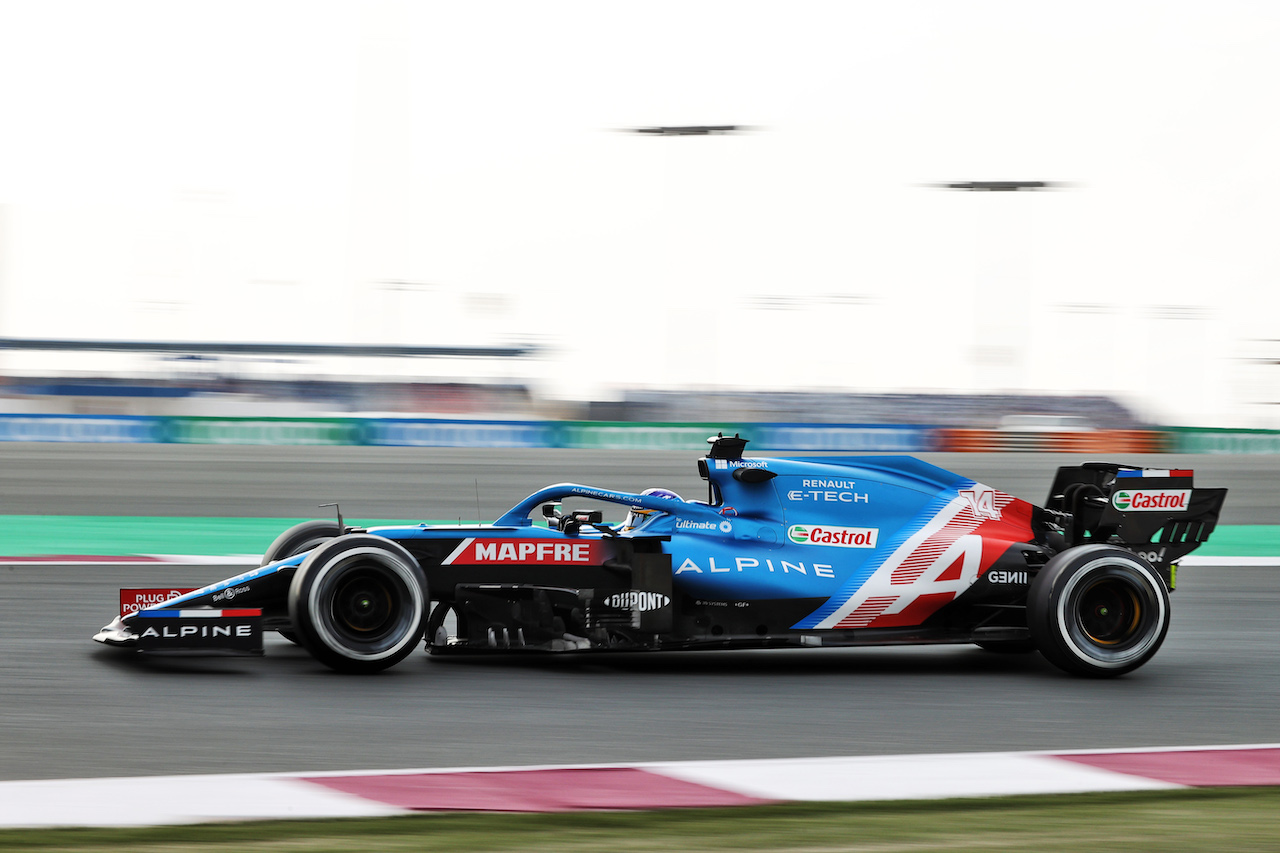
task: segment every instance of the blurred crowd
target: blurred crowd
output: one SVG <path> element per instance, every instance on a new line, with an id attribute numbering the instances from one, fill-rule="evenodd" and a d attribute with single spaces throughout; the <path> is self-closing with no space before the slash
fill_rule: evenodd
<path id="1" fill-rule="evenodd" d="M 1147 425 L 1115 399 L 1102 396 L 895 393 L 879 394 L 761 391 L 624 391 L 617 400 L 569 402 L 544 398 L 520 383 L 403 382 L 338 380 L 284 380 L 230 379 L 144 380 L 108 377 L 67 379 L 0 377 L 0 414 L 53 414 L 274 417 L 376 415 L 477 418 L 546 419 L 664 423 L 743 422 L 853 424 L 905 424 L 982 429 L 1138 429 Z"/>

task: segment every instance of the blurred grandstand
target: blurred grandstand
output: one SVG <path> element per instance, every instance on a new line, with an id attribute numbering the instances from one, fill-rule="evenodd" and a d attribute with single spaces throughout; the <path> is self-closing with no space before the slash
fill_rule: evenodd
<path id="1" fill-rule="evenodd" d="M 541 413 L 524 385 L 413 382 L 409 383 L 367 381 L 218 379 L 189 381 L 140 380 L 108 377 L 69 380 L 37 377 L 0 378 L 0 413 L 113 415 L 298 417 L 373 413 L 451 417 L 537 417 Z"/>
<path id="2" fill-rule="evenodd" d="M 987 429 L 1017 429 L 1027 427 L 1038 429 L 1140 429 L 1147 426 L 1121 404 L 1104 396 L 1051 396 L 999 394 L 945 394 L 911 393 L 875 394 L 803 392 L 679 391 L 632 391 L 617 403 L 589 403 L 585 419 L 608 421 L 670 421 L 677 422 L 720 421 L 931 425 Z"/>
<path id="3" fill-rule="evenodd" d="M 703 389 L 661 390 L 621 389 L 613 401 L 568 402 L 539 395 L 529 377 L 533 347 L 393 347 L 366 345 L 206 342 L 202 343 L 0 338 L 0 350 L 37 353 L 45 357 L 44 369 L 0 372 L 0 414 L 192 417 L 410 417 L 598 421 L 620 423 L 779 423 L 909 425 L 976 430 L 1056 432 L 1144 429 L 1148 426 L 1125 407 L 1109 397 L 1011 394 L 869 393 Z M 492 378 L 452 374 L 461 361 L 496 365 Z"/>
<path id="4" fill-rule="evenodd" d="M 620 401 L 565 402 L 543 399 L 521 383 L 403 382 L 340 380 L 219 378 L 172 380 L 101 377 L 0 377 L 0 413 L 113 415 L 298 417 L 384 414 L 395 416 L 518 419 L 562 419 L 620 422 L 783 422 L 829 424 L 908 424 L 984 429 L 1142 429 L 1147 425 L 1111 398 L 988 394 L 867 394 L 830 392 L 626 391 Z"/>
<path id="5" fill-rule="evenodd" d="M 326 344 L 0 338 L 0 350 L 8 356 L 0 377 L 0 414 L 190 417 L 293 417 L 372 416 L 671 423 L 746 422 L 933 426 L 965 429 L 1058 431 L 1142 429 L 1146 426 L 1124 407 L 1108 397 L 992 394 L 866 393 L 709 390 L 621 390 L 613 401 L 565 402 L 538 394 L 529 378 L 537 347 L 447 347 Z M 478 379 L 477 364 L 490 365 L 491 376 Z"/>

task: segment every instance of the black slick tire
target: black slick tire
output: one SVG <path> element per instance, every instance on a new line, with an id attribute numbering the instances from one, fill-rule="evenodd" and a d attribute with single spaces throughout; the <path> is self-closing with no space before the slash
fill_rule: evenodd
<path id="1" fill-rule="evenodd" d="M 341 533 L 335 520 L 313 520 L 303 522 L 287 529 L 275 539 L 264 554 L 260 565 L 264 565 L 308 551 L 329 540 L 337 537 Z"/>
<path id="2" fill-rule="evenodd" d="M 295 573 L 288 595 L 289 614 L 294 631 L 303 647 L 322 663 L 335 670 L 348 673 L 373 673 L 386 669 L 408 656 L 424 635 L 429 599 L 425 578 L 415 559 L 399 544 L 371 534 L 348 534 L 326 542 L 313 550 Z"/>
<path id="3" fill-rule="evenodd" d="M 1126 549 L 1103 545 L 1086 545 L 1068 549 L 1052 557 L 1033 580 L 1028 597 L 1028 624 L 1037 647 L 1050 662 L 1070 673 L 1093 677 L 1112 677 L 1133 671 L 1148 661 L 1159 650 L 1170 624 L 1170 602 L 1163 582 L 1150 564 Z"/>
<path id="4" fill-rule="evenodd" d="M 335 520 L 312 520 L 302 522 L 287 529 L 275 539 L 264 554 L 260 565 L 264 566 L 276 561 L 302 553 L 338 536 L 341 532 Z M 280 635 L 294 644 L 299 644 L 297 634 L 290 629 L 282 628 L 277 630 Z"/>

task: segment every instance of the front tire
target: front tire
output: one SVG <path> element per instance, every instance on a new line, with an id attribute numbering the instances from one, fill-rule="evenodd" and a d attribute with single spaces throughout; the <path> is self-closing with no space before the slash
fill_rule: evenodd
<path id="1" fill-rule="evenodd" d="M 265 565 L 312 549 L 340 535 L 342 531 L 334 520 L 313 520 L 300 523 L 286 530 L 275 539 L 264 554 L 260 565 Z"/>
<path id="2" fill-rule="evenodd" d="M 1037 647 L 1050 662 L 1070 673 L 1095 677 L 1114 677 L 1137 669 L 1155 654 L 1166 636 L 1170 620 L 1170 603 L 1164 584 L 1150 564 L 1125 549 L 1102 545 L 1088 545 L 1068 549 L 1052 557 L 1032 582 L 1028 600 L 1028 623 Z"/>
<path id="3" fill-rule="evenodd" d="M 314 549 L 295 574 L 289 590 L 288 603 L 292 627 L 302 645 L 320 662 L 342 673 L 374 673 L 392 666 L 410 654 L 424 633 L 429 600 L 425 578 L 414 558 L 397 543 L 371 534 L 350 534 L 331 540 Z"/>
<path id="4" fill-rule="evenodd" d="M 264 554 L 260 565 L 264 566 L 276 561 L 308 551 L 340 535 L 342 531 L 335 520 L 313 520 L 300 523 L 286 530 L 275 539 Z M 278 633 L 291 643 L 300 644 L 297 634 L 289 628 L 278 628 Z"/>

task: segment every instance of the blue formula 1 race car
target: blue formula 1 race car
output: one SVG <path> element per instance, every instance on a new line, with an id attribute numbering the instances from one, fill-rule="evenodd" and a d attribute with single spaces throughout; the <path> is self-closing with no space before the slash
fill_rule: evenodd
<path id="1" fill-rule="evenodd" d="M 431 654 L 861 646 L 892 644 L 973 643 L 992 651 L 1039 652 L 1066 672 L 1111 677 L 1137 669 L 1155 654 L 1167 633 L 1177 561 L 1209 538 L 1227 490 L 1194 488 L 1192 472 L 1095 463 L 1059 468 L 1043 508 L 910 457 L 743 458 L 745 439 L 718 436 L 697 466 L 708 487 L 707 500 L 687 500 L 662 489 L 635 494 L 576 484 L 551 485 L 524 499 L 491 524 L 351 528 L 338 520 L 304 522 L 277 537 L 258 568 L 194 591 L 129 607 L 93 638 L 109 645 L 145 651 L 224 651 L 261 654 L 263 630 L 277 630 L 334 670 L 369 674 L 399 663 L 422 639 Z M 567 509 L 564 501 L 614 505 L 626 518 L 607 524 L 600 509 Z"/>

